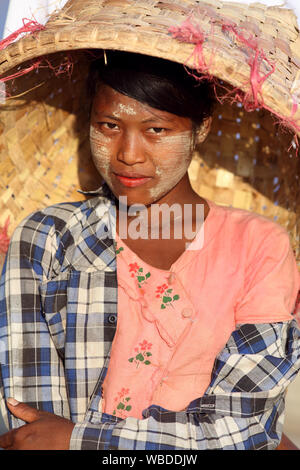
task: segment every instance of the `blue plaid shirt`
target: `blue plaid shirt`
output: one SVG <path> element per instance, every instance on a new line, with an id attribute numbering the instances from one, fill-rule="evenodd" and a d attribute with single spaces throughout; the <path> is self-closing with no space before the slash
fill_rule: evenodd
<path id="1" fill-rule="evenodd" d="M 10 414 L 5 406 L 5 398 L 11 396 L 34 407 L 71 419 L 75 424 L 70 443 L 70 449 L 135 449 L 139 450 L 220 449 L 275 449 L 281 438 L 284 408 L 284 398 L 287 387 L 295 377 L 300 367 L 300 332 L 295 321 L 238 325 L 214 363 L 211 382 L 204 395 L 190 403 L 186 410 L 179 412 L 167 410 L 154 404 L 143 411 L 143 420 L 130 417 L 124 420 L 101 412 L 101 388 L 108 368 L 112 341 L 115 335 L 117 318 L 117 283 L 114 235 L 116 216 L 114 203 L 105 197 L 99 196 L 82 202 L 57 204 L 30 215 L 17 227 L 12 238 L 2 275 L 0 286 L 0 370 L 1 412 L 8 428 L 15 428 L 25 423 Z"/>

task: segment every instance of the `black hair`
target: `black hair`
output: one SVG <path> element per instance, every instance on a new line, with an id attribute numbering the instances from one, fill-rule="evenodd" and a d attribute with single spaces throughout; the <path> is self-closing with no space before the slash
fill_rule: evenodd
<path id="1" fill-rule="evenodd" d="M 214 109 L 215 99 L 213 87 L 207 79 L 197 80 L 187 71 L 183 65 L 163 59 L 133 53 L 110 51 L 105 54 L 104 58 L 98 59 L 91 63 L 88 80 L 88 89 L 90 97 L 93 97 L 97 90 L 98 85 L 102 82 L 119 92 L 159 110 L 166 111 L 179 116 L 190 118 L 195 126 L 199 126 L 204 119 L 212 115 Z"/>

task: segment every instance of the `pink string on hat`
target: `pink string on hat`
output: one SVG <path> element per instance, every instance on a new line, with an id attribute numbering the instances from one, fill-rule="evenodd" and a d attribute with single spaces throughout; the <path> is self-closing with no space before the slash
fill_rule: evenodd
<path id="1" fill-rule="evenodd" d="M 7 37 L 0 41 L 0 50 L 4 49 L 18 38 L 20 34 L 25 33 L 33 33 L 45 29 L 45 27 L 41 24 L 34 20 L 30 20 L 26 18 L 23 18 L 23 26 L 11 34 Z"/>
<path id="2" fill-rule="evenodd" d="M 278 118 L 280 125 L 287 127 L 295 132 L 294 138 L 288 150 L 290 150 L 291 146 L 296 146 L 296 152 L 298 155 L 299 145 L 299 140 L 296 132 L 300 132 L 300 127 L 293 117 L 297 111 L 298 107 L 295 97 L 292 97 L 293 102 L 290 117 L 284 116 L 276 112 L 264 103 L 262 91 L 262 87 L 264 83 L 275 71 L 276 67 L 267 57 L 263 49 L 259 48 L 258 41 L 254 36 L 246 32 L 236 24 L 220 16 L 215 16 L 210 18 L 211 29 L 209 34 L 204 31 L 197 22 L 197 11 L 194 11 L 192 15 L 179 26 L 170 27 L 169 30 L 174 39 L 195 45 L 193 52 L 186 61 L 186 65 L 193 56 L 193 68 L 202 75 L 200 76 L 188 71 L 195 79 L 200 80 L 207 79 L 213 82 L 217 100 L 222 104 L 225 100 L 229 99 L 231 103 L 238 102 L 242 103 L 246 111 L 253 111 L 260 108 L 264 108 L 269 111 Z M 249 81 L 250 87 L 245 84 L 248 89 L 245 93 L 238 88 L 229 89 L 224 83 L 218 83 L 219 87 L 226 92 L 221 96 L 218 96 L 217 89 L 217 79 L 211 74 L 213 51 L 211 54 L 210 64 L 206 62 L 203 50 L 204 44 L 210 37 L 213 45 L 214 32 L 213 26 L 217 24 L 221 25 L 222 32 L 229 35 L 233 35 L 233 40 L 237 41 L 239 47 L 243 47 L 248 56 L 248 62 L 250 69 Z M 208 9 L 205 14 L 210 16 Z M 266 70 L 262 71 L 263 65 Z"/>
<path id="3" fill-rule="evenodd" d="M 8 228 L 10 221 L 8 217 L 3 227 L 0 227 L 0 253 L 2 254 L 6 254 L 9 245 L 10 239 L 8 235 Z"/>

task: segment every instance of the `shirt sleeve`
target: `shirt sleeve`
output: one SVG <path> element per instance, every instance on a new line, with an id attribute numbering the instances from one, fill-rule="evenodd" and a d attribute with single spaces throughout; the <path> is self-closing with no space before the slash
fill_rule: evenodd
<path id="1" fill-rule="evenodd" d="M 175 412 L 153 405 L 144 411 L 144 419 L 139 420 L 132 417 L 122 420 L 109 415 L 92 413 L 87 417 L 88 422 L 76 423 L 71 437 L 70 449 L 111 450 L 115 449 L 130 450 L 181 450 L 185 449 L 204 450 L 222 449 L 227 450 L 274 450 L 280 442 L 282 430 L 285 391 L 298 372 L 300 365 L 300 331 L 294 319 L 290 321 L 271 324 L 242 324 L 233 332 L 224 348 L 215 361 L 211 384 L 204 395 L 191 403 L 185 411 Z"/>
<path id="2" fill-rule="evenodd" d="M 288 233 L 280 226 L 274 223 L 268 221 L 264 230 L 258 228 L 249 239 L 248 253 L 249 253 L 244 274 L 244 287 L 237 302 L 235 312 L 235 318 L 236 324 L 251 323 L 267 323 L 287 321 L 292 318 L 291 313 L 293 312 L 298 292 L 300 289 L 300 275 L 291 246 Z"/>
<path id="3" fill-rule="evenodd" d="M 52 246 L 55 233 L 52 229 L 53 221 L 41 212 L 37 212 L 24 220 L 15 230 L 11 240 L 0 280 L 0 412 L 6 427 L 10 429 L 19 427 L 25 423 L 8 412 L 5 403 L 6 397 L 12 397 L 38 409 L 43 403 L 43 410 L 68 417 L 69 413 L 68 400 L 64 385 L 64 370 L 62 362 L 50 337 L 48 327 L 42 312 L 39 287 L 43 280 L 47 278 L 48 271 L 52 261 Z"/>

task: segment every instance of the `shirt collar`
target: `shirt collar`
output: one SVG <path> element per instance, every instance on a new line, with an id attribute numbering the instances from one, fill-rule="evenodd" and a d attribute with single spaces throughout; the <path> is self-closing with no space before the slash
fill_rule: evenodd
<path id="1" fill-rule="evenodd" d="M 85 213 L 85 220 L 81 221 L 80 233 L 76 236 L 75 249 L 73 253 L 71 262 L 73 269 L 88 272 L 102 270 L 107 270 L 116 271 L 116 256 L 115 249 L 116 227 L 116 200 L 110 191 L 106 184 L 94 191 L 85 191 L 79 190 L 80 193 L 87 195 L 94 195 L 96 196 L 84 202 L 86 206 Z"/>

